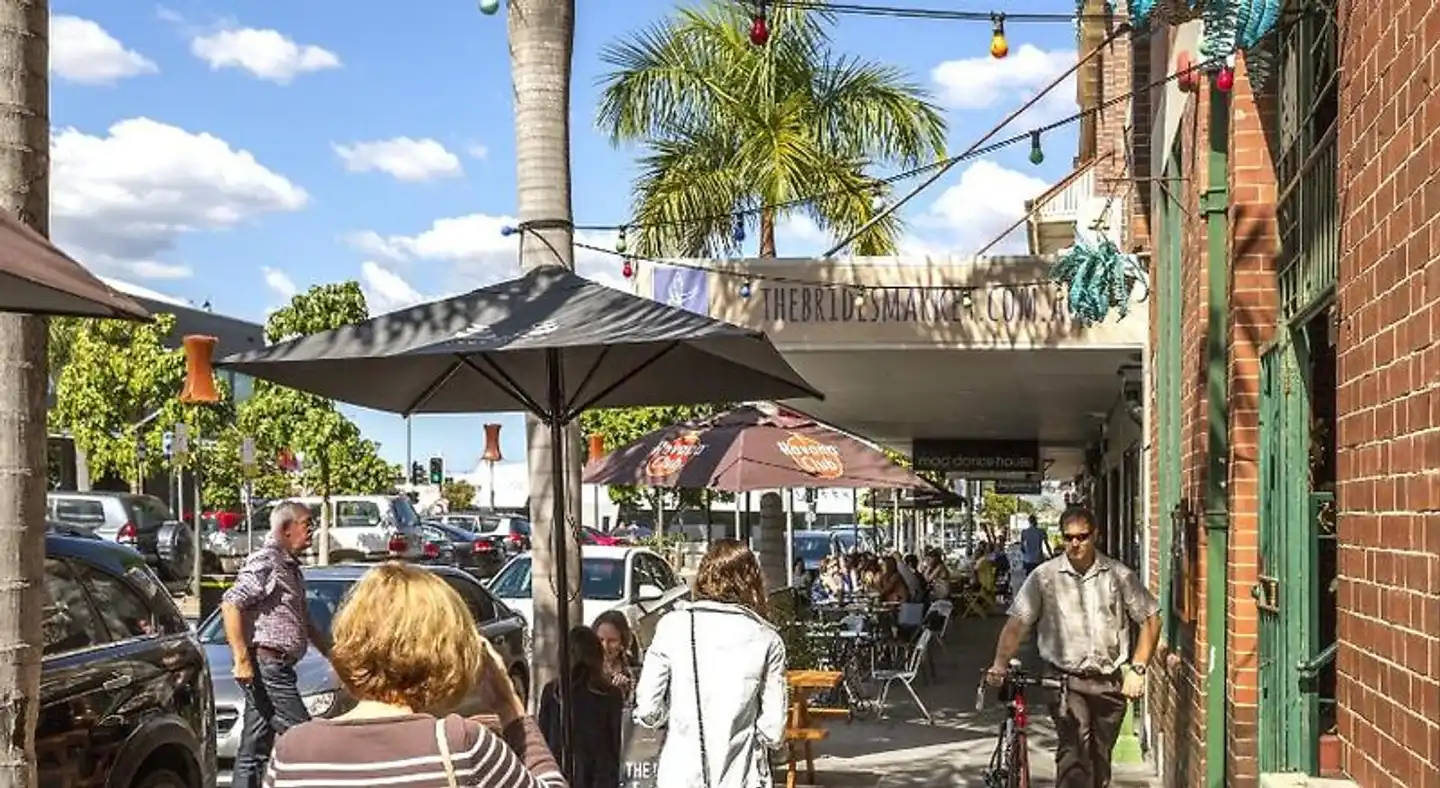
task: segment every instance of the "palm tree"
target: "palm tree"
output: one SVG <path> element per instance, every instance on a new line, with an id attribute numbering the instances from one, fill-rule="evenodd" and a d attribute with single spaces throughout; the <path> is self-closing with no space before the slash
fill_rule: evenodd
<path id="1" fill-rule="evenodd" d="M 573 248 L 569 118 L 575 11 L 575 0 L 508 0 L 507 23 L 515 101 L 517 212 L 519 220 L 540 222 L 535 230 L 520 234 L 520 263 L 524 271 L 542 265 L 562 265 L 573 268 Z M 559 644 L 567 633 L 558 628 L 558 605 L 567 604 L 571 624 L 589 624 L 584 620 L 580 587 L 580 552 L 577 534 L 581 497 L 581 460 L 578 424 L 567 428 L 565 446 L 552 446 L 548 428 L 532 416 L 526 426 L 531 518 L 534 531 L 532 551 L 532 589 L 535 616 L 532 625 L 534 662 L 531 688 L 539 688 L 562 674 L 558 659 Z M 551 460 L 553 451 L 566 451 L 564 486 L 567 492 L 567 522 L 554 522 Z M 565 553 L 569 558 L 568 593 L 561 593 L 552 580 L 556 555 L 552 538 L 557 528 L 566 534 Z M 532 707 L 541 693 L 530 692 Z"/>
<path id="2" fill-rule="evenodd" d="M 935 161 L 944 154 L 946 123 L 927 93 L 895 68 L 833 53 L 828 33 L 835 21 L 832 13 L 782 5 L 769 11 L 770 41 L 761 47 L 749 41 L 750 17 L 745 5 L 731 0 L 708 0 L 698 8 L 680 8 L 675 15 L 603 50 L 600 59 L 614 70 L 602 78 L 598 123 L 615 144 L 638 142 L 645 151 L 634 187 L 635 253 L 642 255 L 718 256 L 739 251 L 736 224 L 758 217 L 760 257 L 775 257 L 775 222 L 793 209 L 833 235 L 848 235 L 876 215 L 889 187 L 872 173 L 883 167 L 910 168 Z M 853 248 L 860 255 L 894 254 L 902 225 L 892 214 L 856 239 Z M 768 208 L 814 195 L 825 196 L 787 208 Z"/>
<path id="3" fill-rule="evenodd" d="M 0 715 L 0 785 L 22 788 L 36 784 L 35 728 L 38 708 L 42 643 L 41 615 L 43 586 L 47 469 L 46 453 L 47 321 L 42 317 L 0 313 L 0 611 L 0 698 L 10 711 Z M 42 233 L 48 234 L 48 48 L 49 0 L 0 0 L 0 69 L 6 76 L 0 83 L 0 117 L 0 206 Z"/>

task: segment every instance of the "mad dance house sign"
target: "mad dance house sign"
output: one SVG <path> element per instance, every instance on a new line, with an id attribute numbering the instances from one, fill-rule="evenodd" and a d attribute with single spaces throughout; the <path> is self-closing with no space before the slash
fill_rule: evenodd
<path id="1" fill-rule="evenodd" d="M 796 324 L 831 323 L 951 323 L 985 321 L 995 323 L 1064 322 L 1069 320 L 1064 301 L 1053 288 L 1038 285 L 998 286 L 978 288 L 882 287 L 859 290 L 840 287 L 764 286 L 756 289 L 764 320 Z"/>

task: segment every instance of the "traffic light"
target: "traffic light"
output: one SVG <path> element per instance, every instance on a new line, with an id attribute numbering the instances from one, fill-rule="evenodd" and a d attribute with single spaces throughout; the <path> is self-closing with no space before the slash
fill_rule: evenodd
<path id="1" fill-rule="evenodd" d="M 439 485 L 443 483 L 444 477 L 444 461 L 443 457 L 436 456 L 429 459 L 429 483 L 435 485 Z"/>
<path id="2" fill-rule="evenodd" d="M 411 467 L 410 480 L 412 485 L 423 485 L 426 480 L 425 470 L 422 464 L 417 461 L 413 461 Z"/>

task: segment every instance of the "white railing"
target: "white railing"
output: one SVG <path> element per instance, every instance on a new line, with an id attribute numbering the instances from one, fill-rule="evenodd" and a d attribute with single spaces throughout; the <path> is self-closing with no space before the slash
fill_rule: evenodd
<path id="1" fill-rule="evenodd" d="M 1040 223 L 1066 221 L 1074 221 L 1081 207 L 1095 192 L 1095 178 L 1093 168 L 1082 173 L 1062 189 L 1046 197 L 1042 197 L 1043 201 L 1033 215 L 1035 220 Z"/>

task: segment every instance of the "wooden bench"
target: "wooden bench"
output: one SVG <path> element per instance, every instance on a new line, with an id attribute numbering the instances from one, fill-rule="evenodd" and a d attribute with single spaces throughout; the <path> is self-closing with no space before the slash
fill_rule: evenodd
<path id="1" fill-rule="evenodd" d="M 786 728 L 785 735 L 787 750 L 787 767 L 786 788 L 797 788 L 797 764 L 803 758 L 806 774 L 806 785 L 815 785 L 815 776 L 811 743 L 823 740 L 828 736 L 828 731 L 818 728 Z"/>

